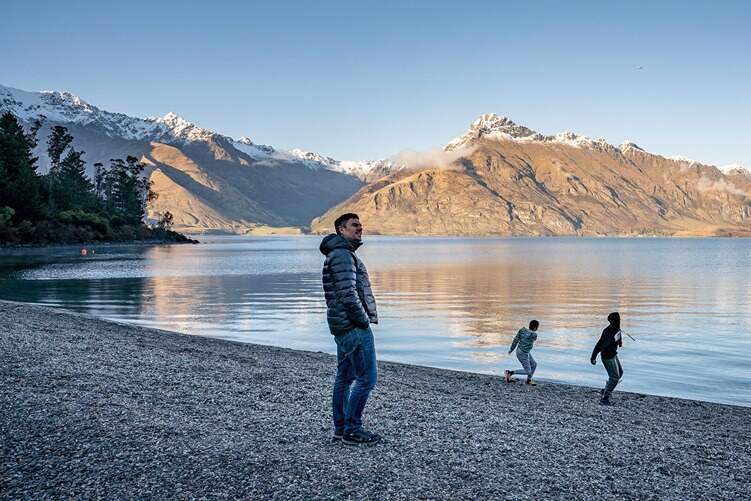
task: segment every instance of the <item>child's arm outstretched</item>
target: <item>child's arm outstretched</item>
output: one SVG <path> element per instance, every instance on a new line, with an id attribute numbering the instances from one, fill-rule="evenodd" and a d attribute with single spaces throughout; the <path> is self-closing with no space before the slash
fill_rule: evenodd
<path id="1" fill-rule="evenodd" d="M 520 335 L 518 331 L 517 333 L 513 340 L 512 344 L 508 353 L 510 354 L 513 352 L 517 345 L 520 339 Z"/>

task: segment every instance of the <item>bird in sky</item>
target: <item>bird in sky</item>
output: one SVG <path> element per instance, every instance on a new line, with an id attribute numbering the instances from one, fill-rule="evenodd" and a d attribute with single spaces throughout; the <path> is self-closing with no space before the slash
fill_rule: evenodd
<path id="1" fill-rule="evenodd" d="M 638 65 L 637 70 L 642 70 L 643 68 L 643 66 L 639 66 Z"/>

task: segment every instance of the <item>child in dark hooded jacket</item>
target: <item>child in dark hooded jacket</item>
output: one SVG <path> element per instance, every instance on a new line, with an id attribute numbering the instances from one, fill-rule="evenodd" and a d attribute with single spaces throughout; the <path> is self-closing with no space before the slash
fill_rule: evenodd
<path id="1" fill-rule="evenodd" d="M 596 357 L 599 352 L 601 355 L 601 359 L 608 375 L 608 379 L 604 387 L 601 391 L 601 396 L 600 404 L 605 405 L 612 405 L 610 398 L 612 393 L 622 377 L 623 370 L 617 355 L 617 349 L 622 346 L 622 334 L 620 326 L 620 316 L 618 312 L 613 312 L 606 317 L 610 324 L 603 330 L 600 338 L 593 350 L 590 361 L 592 365 L 596 365 Z"/>

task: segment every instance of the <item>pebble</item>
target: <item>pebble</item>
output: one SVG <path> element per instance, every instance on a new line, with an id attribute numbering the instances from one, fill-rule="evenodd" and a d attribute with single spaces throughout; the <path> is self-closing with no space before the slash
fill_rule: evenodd
<path id="1" fill-rule="evenodd" d="M 504 383 L 502 377 L 379 362 L 379 382 L 366 407 L 366 426 L 385 436 L 385 442 L 372 447 L 353 447 L 331 442 L 330 395 L 336 360 L 332 355 L 231 342 L 112 323 L 90 316 L 45 307 L 0 301 L 0 499 L 119 498 L 372 499 L 551 499 L 695 499 L 751 499 L 751 412 L 750 408 L 615 391 L 613 408 L 600 408 L 598 390 L 540 381 L 537 387 Z"/>

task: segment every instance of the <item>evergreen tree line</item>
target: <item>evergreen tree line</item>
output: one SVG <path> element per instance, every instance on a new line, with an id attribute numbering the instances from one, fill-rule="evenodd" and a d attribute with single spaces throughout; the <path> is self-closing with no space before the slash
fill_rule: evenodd
<path id="1" fill-rule="evenodd" d="M 100 163 L 94 164 L 95 174 L 93 181 L 86 174 L 86 164 L 83 158 L 85 152 L 76 150 L 72 144 L 74 138 L 64 126 L 52 126 L 46 143 L 49 165 L 47 174 L 38 174 L 38 159 L 33 153 L 38 144 L 37 136 L 45 118 L 40 116 L 27 133 L 12 113 L 6 112 L 0 118 L 0 244 L 49 243 L 68 243 L 98 241 L 156 240 L 177 241 L 188 241 L 187 237 L 171 231 L 172 215 L 167 211 L 159 223 L 151 228 L 143 222 L 147 207 L 159 196 L 151 189 L 152 184 L 143 174 L 145 165 L 132 156 L 123 159 L 112 159 L 107 167 Z"/>

